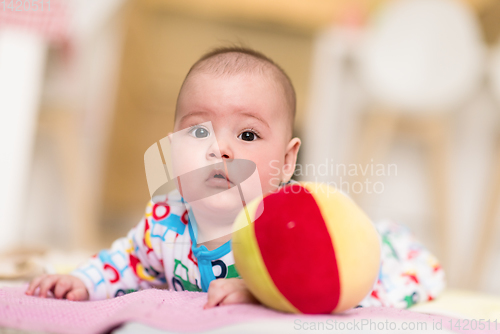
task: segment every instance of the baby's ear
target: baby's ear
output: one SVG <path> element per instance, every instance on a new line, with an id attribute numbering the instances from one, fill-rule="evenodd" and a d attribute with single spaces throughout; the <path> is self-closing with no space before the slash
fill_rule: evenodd
<path id="1" fill-rule="evenodd" d="M 301 145 L 301 140 L 296 137 L 291 139 L 286 148 L 285 155 L 283 170 L 283 177 L 284 177 L 283 181 L 284 183 L 288 182 L 291 178 L 295 170 L 295 168 L 298 152 Z"/>

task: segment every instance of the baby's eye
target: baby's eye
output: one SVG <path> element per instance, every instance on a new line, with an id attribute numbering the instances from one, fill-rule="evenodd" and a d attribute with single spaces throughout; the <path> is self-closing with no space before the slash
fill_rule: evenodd
<path id="1" fill-rule="evenodd" d="M 198 138 L 205 138 L 209 136 L 210 134 L 208 130 L 202 127 L 196 127 L 192 129 L 191 129 L 189 133 L 195 137 Z"/>
<path id="2" fill-rule="evenodd" d="M 255 141 L 257 138 L 258 140 L 258 135 L 256 133 L 249 131 L 245 131 L 241 133 L 238 138 L 243 140 L 246 141 Z"/>

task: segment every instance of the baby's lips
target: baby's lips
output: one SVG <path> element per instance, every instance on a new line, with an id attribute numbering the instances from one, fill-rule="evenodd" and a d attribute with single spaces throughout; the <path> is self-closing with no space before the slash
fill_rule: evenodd
<path id="1" fill-rule="evenodd" d="M 210 173 L 207 178 L 207 180 L 213 178 L 217 175 L 220 175 L 224 177 L 227 181 L 231 182 L 231 181 L 227 175 L 226 175 L 225 171 L 218 168 L 214 168 Z"/>
<path id="2" fill-rule="evenodd" d="M 192 170 L 186 173 L 182 173 L 176 177 L 180 187 L 181 195 L 187 202 L 199 200 L 208 195 L 206 193 L 198 191 L 187 191 L 187 189 L 197 188 L 191 184 L 194 182 L 199 182 L 200 179 L 207 181 L 216 174 L 216 171 L 225 177 L 225 182 L 229 181 L 231 187 L 239 185 L 251 177 L 257 170 L 256 165 L 253 161 L 245 159 L 224 159 L 224 161 L 213 164 Z M 163 186 L 158 188 L 153 194 L 153 198 L 156 196 L 162 195 L 167 183 Z M 226 191 L 228 187 L 220 187 L 219 192 Z M 214 195 L 216 193 L 211 192 L 210 195 Z"/>
<path id="3" fill-rule="evenodd" d="M 256 170 L 256 165 L 253 161 L 245 159 L 224 159 L 224 162 L 219 162 L 202 168 L 204 169 L 208 169 L 207 180 L 213 177 L 218 174 L 222 175 L 225 179 L 234 184 L 240 184 L 249 178 Z"/>

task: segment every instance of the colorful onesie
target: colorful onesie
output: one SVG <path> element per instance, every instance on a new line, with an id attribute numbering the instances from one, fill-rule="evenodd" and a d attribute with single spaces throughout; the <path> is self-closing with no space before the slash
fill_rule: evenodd
<path id="1" fill-rule="evenodd" d="M 109 250 L 102 250 L 77 269 L 71 273 L 82 280 L 88 289 L 90 300 L 97 300 L 111 298 L 142 289 L 168 285 L 171 290 L 207 291 L 211 281 L 220 278 L 235 278 L 239 276 L 235 267 L 230 241 L 216 249 L 210 251 L 204 246 L 197 247 L 195 240 L 195 220 L 189 205 L 184 202 L 178 191 L 174 190 L 160 199 L 148 203 L 145 215 L 136 227 L 129 231 L 127 237 L 116 240 Z M 435 257 L 416 240 L 406 228 L 389 221 L 383 221 L 375 225 L 381 237 L 382 252 L 379 275 L 370 294 L 365 297 L 359 306 L 386 306 L 406 308 L 420 301 L 433 300 L 445 287 L 444 273 Z"/>

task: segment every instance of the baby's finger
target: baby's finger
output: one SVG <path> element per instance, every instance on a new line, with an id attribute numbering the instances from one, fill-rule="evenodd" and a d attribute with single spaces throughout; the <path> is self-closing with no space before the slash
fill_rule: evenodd
<path id="1" fill-rule="evenodd" d="M 56 283 L 54 291 L 54 296 L 58 299 L 64 298 L 64 297 L 68 291 L 70 291 L 73 287 L 72 281 L 66 277 L 63 277 Z"/>
<path id="2" fill-rule="evenodd" d="M 224 298 L 219 304 L 219 306 L 226 305 L 242 303 L 244 303 L 244 297 L 243 293 L 240 292 L 242 291 L 238 291 L 231 293 Z"/>
<path id="3" fill-rule="evenodd" d="M 54 275 L 50 276 L 48 276 L 41 281 L 40 286 L 40 291 L 39 296 L 46 299 L 48 291 L 52 289 L 53 287 L 57 282 L 60 278 L 60 276 Z"/>
<path id="4" fill-rule="evenodd" d="M 216 306 L 217 305 L 226 297 L 227 292 L 222 288 L 217 285 L 212 283 L 208 289 L 207 302 L 204 307 L 204 309 Z"/>
<path id="5" fill-rule="evenodd" d="M 89 298 L 88 292 L 87 292 L 86 288 L 75 288 L 68 293 L 66 297 L 69 300 L 73 301 L 77 301 L 88 300 Z"/>
<path id="6" fill-rule="evenodd" d="M 39 285 L 40 283 L 47 275 L 43 275 L 35 278 L 31 281 L 25 293 L 28 295 L 33 295 L 34 292 Z"/>
<path id="7" fill-rule="evenodd" d="M 236 304 L 244 303 L 245 302 L 245 298 L 244 294 L 240 291 L 236 291 L 236 292 L 231 293 L 226 296 L 225 297 L 221 302 L 220 300 L 219 306 L 225 305 Z"/>

